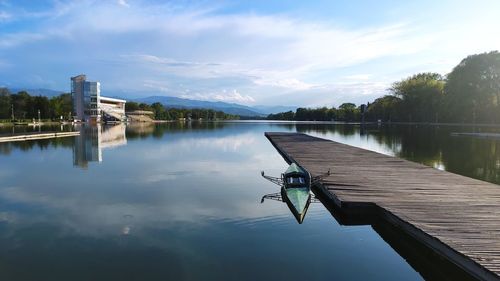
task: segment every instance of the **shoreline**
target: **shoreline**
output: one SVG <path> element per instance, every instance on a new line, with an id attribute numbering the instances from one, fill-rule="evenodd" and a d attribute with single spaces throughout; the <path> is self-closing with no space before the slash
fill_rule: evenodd
<path id="1" fill-rule="evenodd" d="M 359 126 L 368 125 L 404 125 L 427 126 L 434 126 L 481 127 L 500 128 L 500 124 L 479 123 L 475 124 L 469 123 L 427 122 L 360 122 L 329 121 L 307 121 L 285 120 L 269 120 L 261 119 L 245 120 L 235 119 L 233 120 L 190 120 L 163 120 L 141 121 L 124 122 L 110 123 L 114 124 L 122 123 L 127 124 L 132 124 L 151 123 L 155 124 L 160 123 L 173 123 L 180 122 L 178 123 L 195 122 L 206 122 L 237 123 L 265 123 L 288 124 L 313 124 L 336 125 L 361 125 Z M 0 127 L 27 126 L 49 126 L 60 125 L 81 124 L 86 124 L 84 123 L 72 123 L 70 122 L 62 124 L 58 121 L 49 121 L 47 122 L 42 122 L 39 124 L 28 123 L 24 124 L 17 124 L 10 122 L 0 122 Z M 100 122 L 101 125 L 109 125 L 108 123 Z"/>

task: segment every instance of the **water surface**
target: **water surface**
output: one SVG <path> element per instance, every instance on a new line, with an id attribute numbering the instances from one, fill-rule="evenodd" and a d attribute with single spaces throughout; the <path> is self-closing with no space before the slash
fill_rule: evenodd
<path id="1" fill-rule="evenodd" d="M 141 124 L 76 128 L 82 132 L 79 137 L 0 144 L 0 278 L 7 280 L 409 280 L 436 279 L 441 270 L 431 264 L 422 265 L 425 249 L 401 250 L 397 243 L 409 243 L 407 237 L 384 234 L 383 227 L 366 225 L 350 226 L 341 225 L 321 203 L 311 204 L 304 223 L 299 225 L 284 203 L 270 200 L 260 203 L 262 195 L 279 191 L 277 187 L 261 178 L 260 171 L 278 176 L 288 166 L 264 136 L 264 131 L 298 131 L 405 158 L 438 168 L 493 182 L 499 183 L 500 157 L 497 140 L 450 136 L 450 132 L 466 132 L 472 129 L 465 127 L 395 126 L 368 126 L 253 122 L 193 123 Z M 493 127 L 483 131 L 496 131 Z"/>

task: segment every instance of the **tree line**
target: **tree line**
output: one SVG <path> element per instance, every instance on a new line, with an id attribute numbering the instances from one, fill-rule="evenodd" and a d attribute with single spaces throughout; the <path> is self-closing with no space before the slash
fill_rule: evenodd
<path id="1" fill-rule="evenodd" d="M 328 107 L 314 108 L 298 108 L 295 112 L 291 111 L 274 114 L 269 114 L 267 117 L 268 120 L 285 120 L 308 121 L 341 121 L 350 122 L 359 121 L 361 118 L 361 106 L 357 106 L 352 103 L 344 103 L 337 108 L 333 107 L 329 108 Z"/>
<path id="2" fill-rule="evenodd" d="M 57 96 L 49 98 L 44 96 L 32 96 L 25 91 L 21 91 L 13 95 L 7 88 L 0 88 L 0 119 L 17 120 L 37 119 L 39 111 L 41 119 L 60 119 L 62 115 L 64 119 L 70 119 L 72 115 L 72 102 L 71 95 L 67 93 Z"/>
<path id="3" fill-rule="evenodd" d="M 0 120 L 27 120 L 38 119 L 38 112 L 40 112 L 40 119 L 60 120 L 62 118 L 66 120 L 72 119 L 72 98 L 70 93 L 64 93 L 60 95 L 49 98 L 44 96 L 31 96 L 28 92 L 23 91 L 13 94 L 6 88 L 0 88 Z M 209 109 L 168 108 L 159 103 L 150 104 L 131 102 L 126 102 L 126 111 L 142 110 L 149 111 L 153 111 L 155 120 L 176 120 L 184 118 L 211 120 L 220 120 L 239 119 L 239 116 Z"/>
<path id="4" fill-rule="evenodd" d="M 437 73 L 419 73 L 394 83 L 388 90 L 389 94 L 379 98 L 372 102 L 365 105 L 357 106 L 351 103 L 345 103 L 336 108 L 299 108 L 294 112 L 292 111 L 269 115 L 267 119 L 280 120 L 315 121 L 361 121 L 363 114 L 366 121 L 425 122 L 484 123 L 500 123 L 500 53 L 495 51 L 472 55 L 465 58 L 447 75 L 443 76 Z"/>

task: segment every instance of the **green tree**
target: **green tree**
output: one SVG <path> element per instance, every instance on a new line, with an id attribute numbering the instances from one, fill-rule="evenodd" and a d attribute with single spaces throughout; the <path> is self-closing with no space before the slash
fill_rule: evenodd
<path id="1" fill-rule="evenodd" d="M 22 91 L 15 94 L 11 95 L 11 101 L 14 107 L 14 115 L 15 119 L 27 119 L 34 118 L 33 113 L 34 109 L 33 108 L 33 103 L 32 98 L 26 91 Z"/>
<path id="2" fill-rule="evenodd" d="M 307 108 L 297 108 L 296 111 L 295 116 L 295 120 L 302 121 L 309 120 L 309 112 Z"/>
<path id="3" fill-rule="evenodd" d="M 7 119 L 11 117 L 11 95 L 10 91 L 6 88 L 0 88 L 0 119 Z"/>
<path id="4" fill-rule="evenodd" d="M 42 119 L 51 117 L 50 116 L 50 104 L 48 98 L 43 96 L 35 96 L 37 97 L 32 97 L 32 111 L 29 115 L 33 118 L 38 118 L 38 111 L 40 112 L 40 116 Z"/>
<path id="5" fill-rule="evenodd" d="M 128 111 L 134 111 L 139 110 L 139 104 L 136 102 L 134 102 L 130 101 L 125 104 L 125 110 Z"/>
<path id="6" fill-rule="evenodd" d="M 337 111 L 337 115 L 339 120 L 349 122 L 355 121 L 359 121 L 360 117 L 360 112 L 359 108 L 357 108 L 355 104 L 351 103 L 344 103 L 339 106 L 339 107 Z"/>
<path id="7" fill-rule="evenodd" d="M 295 120 L 295 113 L 292 111 L 287 111 L 289 112 L 284 112 L 273 114 L 269 114 L 267 118 L 269 120 L 288 120 L 290 121 Z"/>
<path id="8" fill-rule="evenodd" d="M 59 119 L 62 115 L 63 117 L 64 118 L 69 118 L 72 114 L 72 101 L 71 94 L 67 93 L 65 93 L 58 96 L 56 96 L 52 97 L 49 101 L 50 114 L 50 118 L 55 119 Z"/>
<path id="9" fill-rule="evenodd" d="M 336 119 L 337 115 L 337 109 L 335 107 L 331 107 L 333 108 L 328 109 L 327 114 L 328 121 L 332 121 Z"/>
<path id="10" fill-rule="evenodd" d="M 62 116 L 65 117 L 70 117 L 72 116 L 73 108 L 73 104 L 72 97 L 70 93 L 64 93 L 59 96 L 60 101 L 61 105 L 61 111 L 59 115 L 55 116 L 56 117 Z"/>
<path id="11" fill-rule="evenodd" d="M 161 103 L 157 102 L 155 104 L 154 102 L 151 106 L 155 115 L 154 115 L 156 120 L 167 120 L 167 112 L 163 105 Z"/>
<path id="12" fill-rule="evenodd" d="M 442 76 L 436 73 L 420 73 L 394 83 L 389 90 L 397 97 L 401 99 L 401 110 L 402 110 L 400 118 L 406 121 L 429 122 L 434 121 L 438 121 L 440 109 L 443 97 L 445 82 Z"/>
<path id="13" fill-rule="evenodd" d="M 388 121 L 396 121 L 400 120 L 401 99 L 395 96 L 391 95 L 387 95 L 377 99 L 367 107 L 366 114 L 366 120 L 377 121 L 377 120 Z"/>
<path id="14" fill-rule="evenodd" d="M 140 103 L 138 106 L 138 110 L 153 111 L 153 108 L 148 104 L 144 103 Z"/>
<path id="15" fill-rule="evenodd" d="M 172 115 L 171 117 L 170 112 L 168 108 L 165 108 L 164 116 L 164 120 L 172 120 Z"/>
<path id="16" fill-rule="evenodd" d="M 445 104 L 448 111 L 448 118 L 453 121 L 464 122 L 500 122 L 500 53 L 496 51 L 486 53 L 478 54 L 469 56 L 461 61 L 452 71 L 447 77 L 447 82 L 445 90 Z"/>

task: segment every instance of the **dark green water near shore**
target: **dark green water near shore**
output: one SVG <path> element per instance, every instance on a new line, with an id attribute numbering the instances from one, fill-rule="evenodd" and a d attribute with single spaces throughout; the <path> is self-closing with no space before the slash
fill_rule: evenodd
<path id="1" fill-rule="evenodd" d="M 428 253 L 410 238 L 383 225 L 341 225 L 321 203 L 312 203 L 303 224 L 298 225 L 284 203 L 270 200 L 260 203 L 261 196 L 279 190 L 259 176 L 264 169 L 269 174 L 279 175 L 288 166 L 264 136 L 264 131 L 297 131 L 404 158 L 438 168 L 495 183 L 500 183 L 500 140 L 451 136 L 452 132 L 498 132 L 496 128 L 477 128 L 453 126 L 425 126 L 407 125 L 375 126 L 249 122 L 193 123 L 140 124 L 79 128 L 82 136 L 76 137 L 0 144 L 0 277 L 4 280 L 423 280 L 442 280 L 449 276 L 453 281 L 467 276 Z M 0 128 L 0 132 L 8 132 L 13 128 Z M 59 126 L 42 130 L 60 130 Z M 28 128 L 15 128 L 19 130 L 33 130 Z"/>

